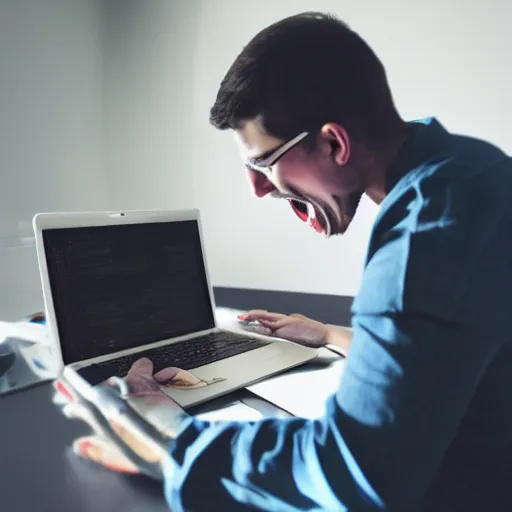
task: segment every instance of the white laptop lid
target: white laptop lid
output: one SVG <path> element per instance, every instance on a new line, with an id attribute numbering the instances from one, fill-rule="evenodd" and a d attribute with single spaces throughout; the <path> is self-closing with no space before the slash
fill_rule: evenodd
<path id="1" fill-rule="evenodd" d="M 199 212 L 192 210 L 176 212 L 128 212 L 60 214 L 39 214 L 34 219 L 37 250 L 49 327 L 62 365 L 80 362 L 186 335 L 215 329 L 213 293 L 209 281 L 202 241 Z"/>

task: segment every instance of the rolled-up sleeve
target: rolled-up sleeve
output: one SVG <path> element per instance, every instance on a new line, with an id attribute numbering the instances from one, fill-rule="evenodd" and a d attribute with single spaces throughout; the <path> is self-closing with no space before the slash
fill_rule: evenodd
<path id="1" fill-rule="evenodd" d="M 463 254 L 460 249 L 460 227 L 454 222 L 431 222 L 422 230 L 417 218 L 413 229 L 401 227 L 396 233 L 388 232 L 387 242 L 377 249 L 368 264 L 360 294 L 354 306 L 354 338 L 338 391 L 329 399 L 326 415 L 316 420 L 294 419 L 269 419 L 254 423 L 226 423 L 212 424 L 191 420 L 169 449 L 173 463 L 166 480 L 166 496 L 173 511 L 238 510 L 296 511 L 301 510 L 413 510 L 418 506 L 442 461 L 483 374 L 502 342 L 497 334 L 476 316 L 469 322 L 462 321 L 474 306 L 464 302 L 480 281 L 464 274 L 487 264 L 484 256 L 489 252 L 488 235 L 482 245 L 474 235 Z M 422 275 L 429 264 L 433 272 Z M 489 269 L 488 279 L 493 279 L 493 270 Z"/>

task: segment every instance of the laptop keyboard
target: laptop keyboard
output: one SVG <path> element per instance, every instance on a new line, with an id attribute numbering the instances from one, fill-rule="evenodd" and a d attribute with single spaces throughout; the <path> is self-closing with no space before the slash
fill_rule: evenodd
<path id="1" fill-rule="evenodd" d="M 134 362 L 143 357 L 149 358 L 154 363 L 154 373 L 168 367 L 177 367 L 188 370 L 231 357 L 243 353 L 266 346 L 273 342 L 222 331 L 195 338 L 190 340 L 143 351 L 116 359 L 94 364 L 79 370 L 79 374 L 93 386 L 113 376 L 124 377 Z"/>

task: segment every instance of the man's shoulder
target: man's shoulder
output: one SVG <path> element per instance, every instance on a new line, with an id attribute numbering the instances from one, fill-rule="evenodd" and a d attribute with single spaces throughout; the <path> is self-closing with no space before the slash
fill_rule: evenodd
<path id="1" fill-rule="evenodd" d="M 504 150 L 489 141 L 466 135 L 454 134 L 450 134 L 449 144 L 455 157 L 454 162 L 458 165 L 481 171 L 494 167 L 499 164 L 510 165 L 510 157 L 506 154 Z"/>
<path id="2" fill-rule="evenodd" d="M 453 146 L 460 149 L 440 154 L 425 163 L 398 187 L 390 201 L 383 203 L 372 234 L 361 293 L 374 297 L 368 287 L 383 286 L 391 292 L 387 300 L 394 301 L 393 307 L 400 310 L 413 308 L 453 318 L 458 317 L 461 306 L 470 297 L 474 298 L 470 309 L 475 309 L 478 302 L 482 306 L 489 294 L 505 294 L 505 285 L 512 288 L 512 237 L 508 235 L 512 230 L 512 161 L 491 145 L 477 140 L 454 137 Z"/>
<path id="3" fill-rule="evenodd" d="M 460 221 L 460 225 L 466 224 L 476 216 L 481 219 L 487 214 L 503 214 L 512 203 L 512 159 L 497 147 L 486 141 L 459 135 L 450 135 L 446 145 L 433 154 L 423 162 L 403 176 L 383 202 L 375 227 L 375 234 L 387 231 L 398 224 L 406 222 L 409 230 L 416 231 L 445 226 L 447 221 Z"/>

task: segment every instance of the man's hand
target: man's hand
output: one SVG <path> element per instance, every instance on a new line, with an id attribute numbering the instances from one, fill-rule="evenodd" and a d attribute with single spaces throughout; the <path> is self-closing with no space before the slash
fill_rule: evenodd
<path id="1" fill-rule="evenodd" d="M 82 457 L 117 472 L 139 474 L 140 468 L 124 455 L 121 450 L 106 437 L 97 423 L 88 410 L 81 405 L 71 403 L 64 407 L 63 412 L 68 418 L 81 420 L 87 423 L 94 431 L 94 435 L 78 438 L 73 444 L 73 451 Z M 152 464 L 162 464 L 164 456 L 162 451 L 154 449 L 137 431 L 130 429 L 110 419 L 109 423 L 121 440 L 143 459 Z"/>
<path id="2" fill-rule="evenodd" d="M 263 326 L 271 330 L 272 335 L 306 346 L 316 348 L 328 345 L 335 345 L 347 356 L 352 336 L 350 330 L 327 325 L 304 316 L 300 314 L 294 314 L 288 315 L 269 312 L 265 310 L 252 310 L 238 317 L 242 323 L 257 322 Z"/>
<path id="3" fill-rule="evenodd" d="M 129 473 L 152 473 L 159 472 L 152 469 L 144 471 L 142 467 L 147 463 L 154 466 L 164 466 L 167 462 L 167 443 L 152 439 L 139 430 L 133 422 L 123 422 L 114 416 L 108 417 L 108 408 L 95 407 L 80 398 L 69 382 L 65 380 L 59 380 L 56 385 L 57 401 L 63 405 L 63 412 L 67 417 L 85 421 L 93 429 L 93 435 L 77 439 L 73 446 L 75 453 L 115 471 Z M 190 372 L 174 367 L 169 367 L 155 373 L 153 364 L 148 358 L 141 358 L 133 364 L 123 380 L 127 394 L 122 395 L 115 379 L 110 379 L 98 386 L 99 390 L 109 388 L 114 394 L 115 400 L 126 401 L 159 431 L 165 440 L 173 438 L 187 415 L 162 389 L 168 387 L 180 389 L 192 389 L 212 384 L 223 379 L 202 380 Z M 106 421 L 119 440 L 140 458 L 139 465 L 132 460 L 114 443 L 105 430 Z"/>
<path id="4" fill-rule="evenodd" d="M 299 314 L 286 315 L 278 313 L 272 313 L 265 310 L 252 310 L 238 317 L 241 322 L 257 322 L 263 326 L 271 330 L 273 335 L 303 345 L 313 347 L 317 347 L 325 345 L 328 332 L 327 326 L 320 322 L 315 321 Z"/>

